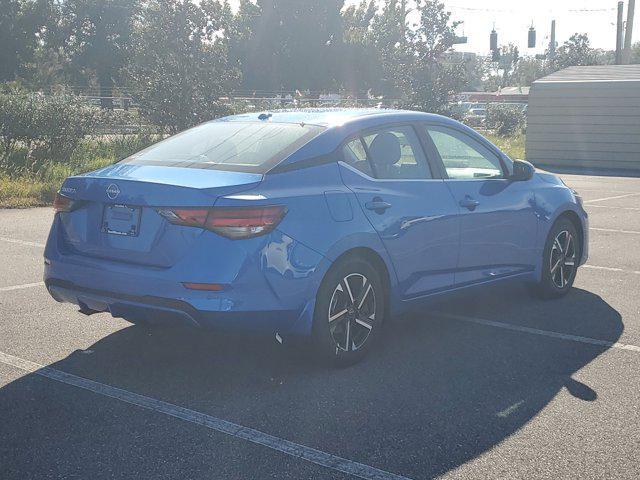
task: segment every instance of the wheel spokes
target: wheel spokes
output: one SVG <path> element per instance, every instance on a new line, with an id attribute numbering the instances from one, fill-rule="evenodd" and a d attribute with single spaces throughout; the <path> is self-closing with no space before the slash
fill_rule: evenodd
<path id="1" fill-rule="evenodd" d="M 361 309 L 365 301 L 369 294 L 372 290 L 371 284 L 365 279 L 363 287 L 363 293 L 359 297 L 359 299 L 357 303 L 357 309 Z"/>
<path id="2" fill-rule="evenodd" d="M 342 281 L 342 282 L 344 286 L 344 291 L 346 291 L 349 297 L 350 302 L 353 304 L 354 300 L 354 297 L 351 288 L 349 284 L 348 277 L 345 277 Z"/>
<path id="3" fill-rule="evenodd" d="M 346 308 L 342 310 L 341 311 L 329 316 L 329 319 L 328 319 L 330 323 L 333 322 L 341 317 L 343 317 L 348 311 Z"/>
<path id="4" fill-rule="evenodd" d="M 329 331 L 335 344 L 337 351 L 355 351 L 363 346 L 373 328 L 376 311 L 376 293 L 374 287 L 365 276 L 359 273 L 353 273 L 344 277 L 336 286 L 330 300 L 327 318 L 329 325 Z"/>

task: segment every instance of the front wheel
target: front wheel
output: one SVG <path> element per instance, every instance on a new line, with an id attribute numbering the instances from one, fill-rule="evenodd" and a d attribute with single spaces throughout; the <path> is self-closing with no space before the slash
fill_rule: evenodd
<path id="1" fill-rule="evenodd" d="M 386 299 L 380 275 L 370 263 L 361 258 L 351 258 L 339 262 L 328 272 L 318 291 L 313 322 L 313 341 L 316 352 L 321 360 L 336 366 L 345 366 L 356 362 L 363 358 L 372 345 L 383 321 Z"/>
<path id="2" fill-rule="evenodd" d="M 581 249 L 580 238 L 574 224 L 568 218 L 560 218 L 553 226 L 548 236 L 543 254 L 542 273 L 541 280 L 536 286 L 536 291 L 541 298 L 557 298 L 565 295 L 572 287 L 577 271 Z"/>

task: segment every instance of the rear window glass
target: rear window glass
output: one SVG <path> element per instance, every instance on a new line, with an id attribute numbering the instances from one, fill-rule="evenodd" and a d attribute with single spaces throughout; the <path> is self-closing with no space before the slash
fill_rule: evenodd
<path id="1" fill-rule="evenodd" d="M 263 123 L 219 122 L 209 122 L 190 129 L 171 137 L 127 158 L 123 162 L 127 163 L 211 169 L 217 169 L 264 173 L 288 156 L 325 129 L 316 125 Z"/>

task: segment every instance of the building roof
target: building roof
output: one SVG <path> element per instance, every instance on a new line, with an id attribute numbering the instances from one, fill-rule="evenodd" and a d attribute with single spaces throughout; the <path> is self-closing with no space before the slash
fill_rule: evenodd
<path id="1" fill-rule="evenodd" d="M 616 65 L 594 66 L 575 66 L 566 68 L 536 80 L 534 84 L 561 82 L 578 82 L 582 83 L 599 82 L 607 82 L 640 81 L 640 64 L 638 65 Z"/>

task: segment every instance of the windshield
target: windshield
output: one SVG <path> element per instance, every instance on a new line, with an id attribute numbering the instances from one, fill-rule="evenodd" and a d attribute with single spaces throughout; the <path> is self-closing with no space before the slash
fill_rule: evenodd
<path id="1" fill-rule="evenodd" d="M 325 129 L 316 125 L 229 122 L 210 122 L 192 128 L 149 147 L 127 158 L 122 162 L 129 163 L 194 168 L 208 168 L 263 173 L 281 161 Z"/>

